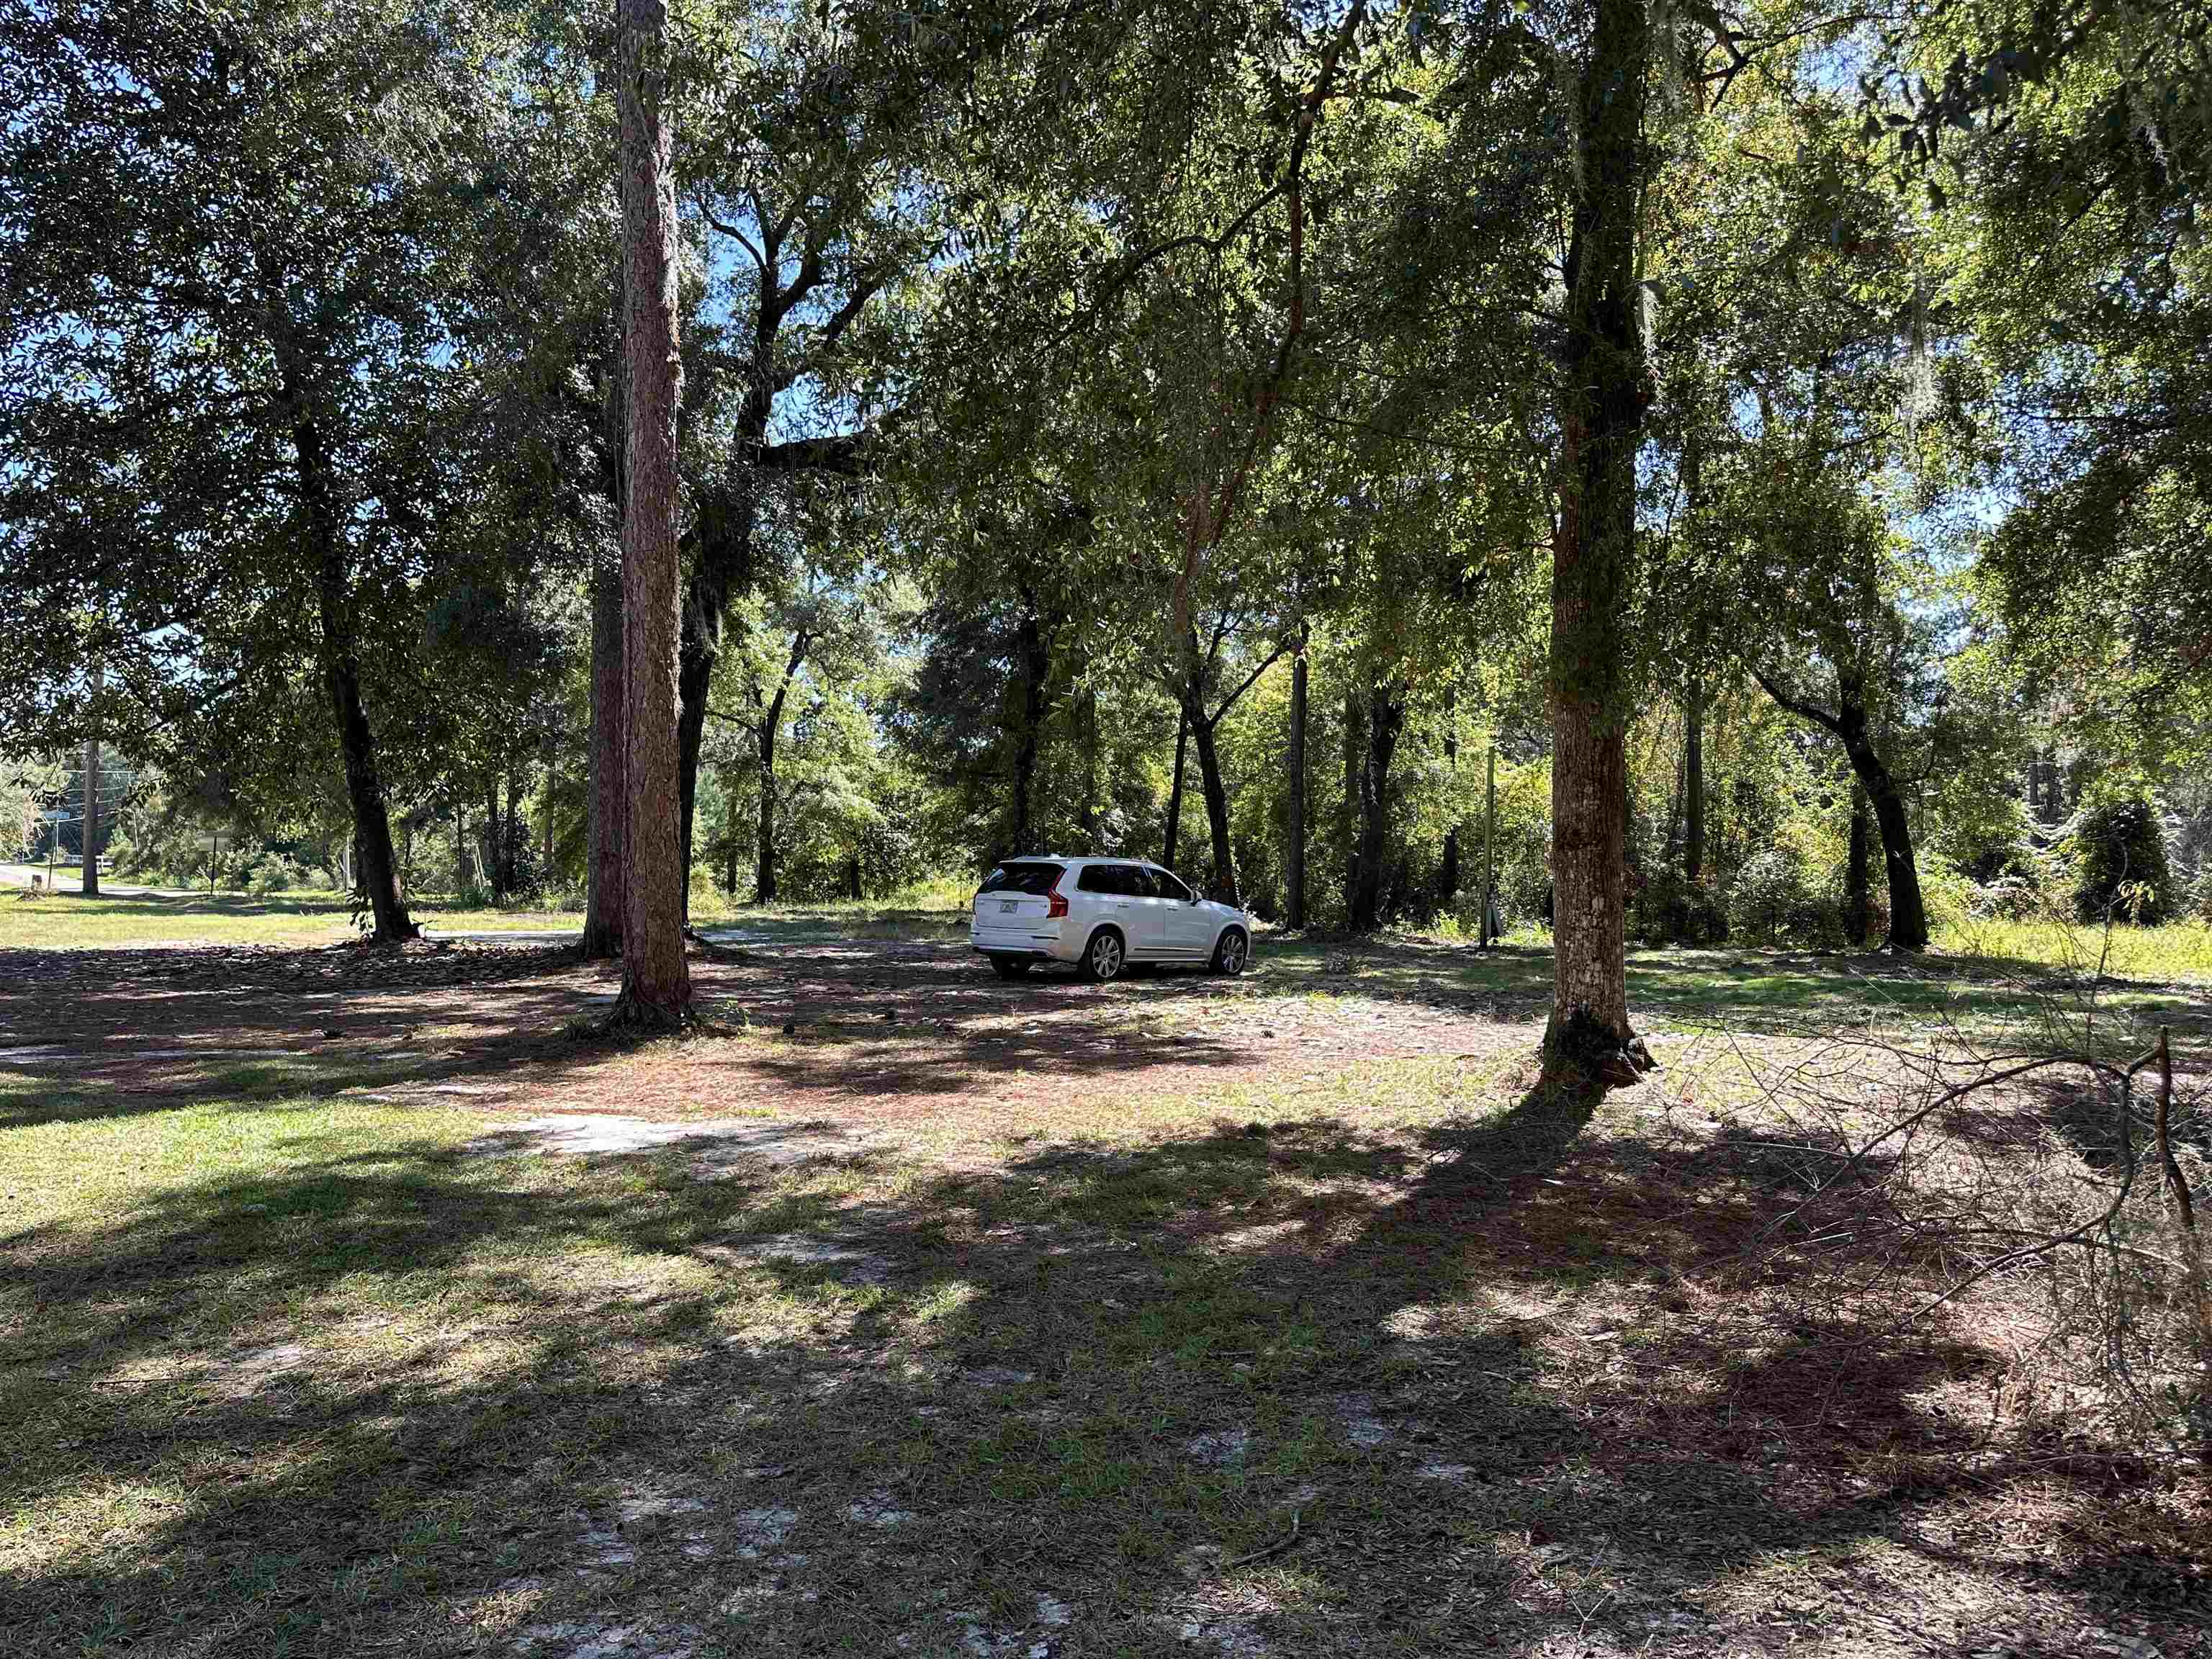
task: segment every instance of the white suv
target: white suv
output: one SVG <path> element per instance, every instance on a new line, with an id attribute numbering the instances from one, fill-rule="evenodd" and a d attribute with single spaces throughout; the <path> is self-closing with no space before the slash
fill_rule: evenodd
<path id="1" fill-rule="evenodd" d="M 1239 975 L 1250 960 L 1251 923 L 1245 911 L 1198 897 L 1174 873 L 1142 860 L 1054 857 L 1010 859 L 994 868 L 973 900 L 970 945 L 986 956 L 1001 978 L 1018 979 L 1040 961 L 1074 963 L 1084 978 L 1098 982 L 1118 979 L 1131 963 L 1206 963 L 1221 974 Z"/>

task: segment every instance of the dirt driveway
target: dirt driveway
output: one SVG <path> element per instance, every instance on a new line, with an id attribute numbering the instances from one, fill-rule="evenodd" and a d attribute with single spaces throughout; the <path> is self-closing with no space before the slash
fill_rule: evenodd
<path id="1" fill-rule="evenodd" d="M 1015 1136 L 1110 1108 L 1136 1121 L 1154 1104 L 1218 1097 L 1225 1111 L 1259 1090 L 1278 1106 L 1322 1095 L 1339 1107 L 1346 1073 L 1434 1062 L 1491 1062 L 1532 1047 L 1538 1028 L 1528 1012 L 1436 984 L 1415 993 L 1260 968 L 1238 980 L 1187 972 L 1152 974 L 1103 988 L 1052 975 L 1001 983 L 959 943 L 842 939 L 695 948 L 691 970 L 710 1030 L 686 1042 L 626 1051 L 577 1034 L 611 1005 L 620 979 L 611 964 L 582 964 L 564 947 L 469 941 L 389 951 L 252 948 L 0 953 L 0 1064 L 82 1089 L 156 1098 L 289 1086 L 315 1093 L 439 1094 L 501 1112 L 618 1114 L 654 1121 L 787 1115 L 886 1132 L 940 1124 L 956 1106 L 969 1135 Z"/>

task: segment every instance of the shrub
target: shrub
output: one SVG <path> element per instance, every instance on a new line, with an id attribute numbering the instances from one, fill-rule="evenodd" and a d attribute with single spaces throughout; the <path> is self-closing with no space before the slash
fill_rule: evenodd
<path id="1" fill-rule="evenodd" d="M 2095 785 L 2069 830 L 2075 871 L 2074 899 L 2078 915 L 2091 921 L 2115 913 L 2131 921 L 2151 925 L 2165 919 L 2174 898 L 2164 813 L 2149 791 L 2136 780 L 2117 780 Z"/>
<path id="2" fill-rule="evenodd" d="M 1786 848 L 1776 848 L 1755 855 L 1739 870 L 1728 894 L 1727 919 L 1730 937 L 1748 941 L 1773 943 L 1831 944 L 1841 941 L 1844 931 L 1842 907 L 1837 895 L 1824 892 L 1814 883 L 1802 858 Z"/>
<path id="3" fill-rule="evenodd" d="M 267 853 L 251 859 L 246 866 L 243 874 L 243 885 L 249 893 L 260 895 L 292 890 L 307 884 L 308 876 L 305 868 L 281 853 Z"/>
<path id="4" fill-rule="evenodd" d="M 1629 922 L 1633 937 L 1647 944 L 1678 943 L 1695 945 L 1716 944 L 1729 938 L 1729 912 L 1716 885 L 1709 878 L 1693 882 L 1678 866 L 1664 866 L 1645 881 L 1631 902 Z"/>

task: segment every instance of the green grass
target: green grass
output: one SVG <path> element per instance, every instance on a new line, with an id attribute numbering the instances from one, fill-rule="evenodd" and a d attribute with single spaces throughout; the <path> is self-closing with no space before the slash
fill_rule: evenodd
<path id="1" fill-rule="evenodd" d="M 1273 937 L 1243 981 L 1178 976 L 1077 999 L 1039 985 L 1028 1002 L 915 963 L 887 994 L 888 957 L 788 975 L 759 951 L 746 993 L 811 1005 L 805 1027 L 635 1050 L 610 1061 L 603 1105 L 698 1057 L 792 1082 L 744 1121 L 869 1116 L 872 1097 L 814 1085 L 884 1068 L 978 1067 L 978 1091 L 854 1154 L 792 1164 L 669 1150 L 574 1160 L 497 1140 L 524 1114 L 349 1098 L 388 1064 L 343 1050 L 212 1066 L 150 1093 L 0 1070 L 0 1653 L 573 1653 L 626 1630 L 635 1655 L 1312 1653 L 1372 1658 L 1490 1649 L 1704 1654 L 1735 1645 L 1877 1640 L 1867 1608 L 1978 1620 L 2021 1534 L 2060 1540 L 2022 1618 L 2058 1649 L 2084 1624 L 2169 1634 L 2197 1616 L 2206 1545 L 2136 1473 L 2116 1506 L 2104 1463 L 2054 1465 L 2027 1422 L 1991 1415 L 2010 1349 L 1962 1324 L 1892 1328 L 1762 1265 L 1771 1230 L 1803 1189 L 1731 1044 L 1674 1040 L 1661 1080 L 1601 1103 L 1528 1096 L 1522 1033 L 1549 1002 L 1548 955 L 1400 937 L 1348 945 Z M 1903 963 L 1778 952 L 1637 951 L 1632 996 L 1653 1030 L 1724 1017 L 1736 1028 L 2023 1014 L 2045 978 L 1989 956 Z M 114 943 L 225 923 L 266 944 L 297 919 L 278 903 L 52 900 L 0 913 L 76 911 Z M 1082 1080 L 1082 1056 L 1143 1036 L 1200 1051 L 1227 1027 L 1283 1036 L 1285 1066 L 1233 1066 L 1164 1091 L 1125 1058 Z M 746 912 L 745 927 L 788 943 L 854 934 L 950 940 L 957 914 L 878 905 Z M 1328 1038 L 1434 1011 L 1468 1034 L 1503 1018 L 1510 1047 L 1368 1058 Z M 224 1020 L 222 988 L 133 987 L 176 1019 Z M 588 1057 L 491 1048 L 483 1072 L 514 1079 Z M 981 1093 L 1059 1068 L 1068 1082 L 994 1117 Z M 356 988 L 371 1006 L 399 1000 L 421 962 Z M 2186 988 L 2148 986 L 2135 1013 L 2191 1006 Z"/>
<path id="2" fill-rule="evenodd" d="M 471 1151 L 489 1121 L 465 1111 L 228 1097 L 0 1130 L 0 1646 L 14 1653 L 568 1651 L 625 1627 L 647 1653 L 1024 1652 L 1040 1640 L 1071 1655 L 1220 1650 L 1403 1656 L 1601 1635 L 1613 1646 L 1700 1653 L 1745 1632 L 1802 1637 L 1887 1599 L 1936 1611 L 1983 1568 L 1972 1546 L 1932 1565 L 1908 1544 L 1951 1509 L 1943 1416 L 1859 1391 L 1853 1377 L 1923 1365 L 1913 1339 L 1860 1346 L 1831 1379 L 1789 1339 L 1741 1322 L 1714 1247 L 1763 1218 L 1771 1175 L 1617 1112 L 1437 1079 L 1425 1104 L 1383 1130 L 1269 1115 L 1116 1125 L 961 1169 L 885 1155 L 700 1179 L 680 1152 L 580 1161 Z M 1997 1468 L 1970 1489 L 1974 1504 L 2071 1487 Z M 1826 1613 L 1776 1591 L 1819 1573 L 1852 1587 Z M 2066 1605 L 2070 1625 L 2112 1620 L 2093 1571 Z M 2083 1476 L 2076 1526 L 2106 1498 Z"/>
<path id="3" fill-rule="evenodd" d="M 1933 943 L 1941 952 L 2092 974 L 2100 970 L 2115 979 L 2154 981 L 2212 981 L 2212 925 L 2197 919 L 2148 927 L 2121 925 L 2106 931 L 2094 927 L 2075 927 L 2052 920 L 2017 921 L 1966 918 L 1945 922 L 1937 928 Z"/>

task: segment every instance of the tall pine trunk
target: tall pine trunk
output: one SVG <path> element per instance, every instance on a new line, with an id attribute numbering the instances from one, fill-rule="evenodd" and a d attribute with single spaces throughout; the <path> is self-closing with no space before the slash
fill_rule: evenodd
<path id="1" fill-rule="evenodd" d="M 621 1013 L 634 1024 L 665 1027 L 688 1019 L 690 993 L 683 932 L 685 887 L 678 816 L 668 810 L 678 793 L 677 434 L 684 382 L 677 334 L 678 279 L 670 122 L 663 109 L 668 73 L 664 0 L 619 0 L 617 37 L 625 266 L 624 341 L 629 386 L 625 506 L 623 533 L 626 912 Z"/>
<path id="2" fill-rule="evenodd" d="M 1293 661 L 1287 769 L 1288 806 L 1286 842 L 1286 921 L 1289 929 L 1300 932 L 1305 928 L 1306 868 L 1305 829 L 1308 720 L 1308 663 L 1303 639 Z"/>
<path id="3" fill-rule="evenodd" d="M 1454 816 L 1449 819 L 1443 838 L 1438 880 L 1440 903 L 1449 906 L 1461 886 L 1461 852 L 1460 823 L 1455 805 Z M 1452 726 L 1447 729 L 1443 746 L 1449 781 L 1450 799 L 1455 803 L 1459 749 L 1455 708 Z"/>
<path id="4" fill-rule="evenodd" d="M 1553 729 L 1554 1001 L 1544 1045 L 1551 1068 L 1586 1079 L 1624 1079 L 1643 1056 L 1629 1022 L 1625 970 L 1625 829 L 1627 628 L 1635 564 L 1636 455 L 1650 392 L 1643 346 L 1636 249 L 1644 161 L 1642 131 L 1650 45 L 1644 0 L 1596 0 L 1595 27 L 1580 87 L 1579 155 L 1567 266 L 1558 518 L 1554 542 L 1549 689 Z"/>

